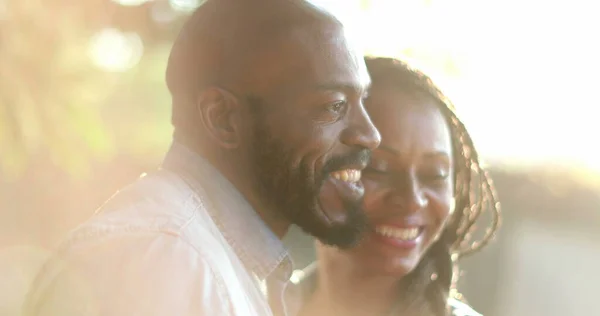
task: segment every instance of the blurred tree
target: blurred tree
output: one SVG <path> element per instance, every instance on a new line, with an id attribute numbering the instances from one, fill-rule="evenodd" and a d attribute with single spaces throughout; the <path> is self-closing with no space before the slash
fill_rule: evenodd
<path id="1" fill-rule="evenodd" d="M 0 0 L 0 174 L 15 175 L 24 169 L 32 156 L 46 155 L 55 163 L 77 175 L 84 174 L 87 161 L 92 157 L 106 157 L 111 154 L 115 146 L 112 128 L 103 121 L 103 112 L 108 100 L 123 81 L 132 78 L 139 79 L 135 72 L 131 76 L 107 72 L 95 66 L 89 56 L 90 40 L 95 33 L 105 28 L 112 28 L 133 34 L 139 34 L 149 53 L 153 51 L 149 46 L 172 40 L 181 20 L 181 13 L 164 11 L 171 9 L 166 1 L 147 2 L 137 6 L 124 6 L 110 0 L 88 0 L 84 1 L 54 0 L 44 1 Z M 155 78 L 162 78 L 161 70 L 152 72 L 150 79 L 142 79 L 153 83 Z M 142 80 L 140 87 L 148 87 Z M 165 101 L 159 96 L 156 100 Z"/>
<path id="2" fill-rule="evenodd" d="M 87 153 L 106 153 L 111 147 L 98 113 L 98 105 L 107 89 L 108 78 L 94 68 L 86 54 L 90 31 L 86 26 L 85 16 L 80 7 L 55 2 L 43 4 L 38 1 L 13 1 L 5 2 L 6 10 L 1 22 L 0 41 L 0 156 L 5 173 L 14 173 L 24 168 L 30 154 L 51 149 L 47 152 L 53 161 L 75 171 L 82 171 Z"/>

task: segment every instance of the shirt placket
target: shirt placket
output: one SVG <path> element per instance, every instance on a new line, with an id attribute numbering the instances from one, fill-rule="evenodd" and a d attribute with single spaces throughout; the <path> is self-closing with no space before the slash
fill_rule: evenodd
<path id="1" fill-rule="evenodd" d="M 295 315 L 294 302 L 293 287 L 288 286 L 289 282 L 288 272 L 292 269 L 290 262 L 284 261 L 281 266 L 278 267 L 276 271 L 267 278 L 267 283 L 268 293 L 267 297 L 274 316 L 291 316 Z"/>

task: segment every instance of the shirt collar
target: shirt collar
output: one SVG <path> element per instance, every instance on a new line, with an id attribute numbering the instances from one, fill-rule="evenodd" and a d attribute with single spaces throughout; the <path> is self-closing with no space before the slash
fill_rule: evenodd
<path id="1" fill-rule="evenodd" d="M 163 163 L 163 168 L 172 171 L 181 177 L 201 196 L 208 200 L 207 210 L 217 226 L 245 267 L 261 280 L 265 280 L 273 274 L 277 274 L 279 278 L 289 279 L 292 269 L 292 263 L 289 255 L 282 242 L 263 221 L 245 198 L 230 181 L 205 159 L 182 144 L 174 142 L 169 150 Z"/>

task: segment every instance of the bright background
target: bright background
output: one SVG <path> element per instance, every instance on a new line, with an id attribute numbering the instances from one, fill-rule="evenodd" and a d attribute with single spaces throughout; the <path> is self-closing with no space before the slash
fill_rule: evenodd
<path id="1" fill-rule="evenodd" d="M 600 152 L 594 136 L 600 136 L 600 128 L 596 116 L 600 101 L 597 97 L 600 67 L 600 32 L 599 5 L 591 1 L 523 1 L 517 0 L 497 1 L 483 0 L 394 1 L 386 0 L 356 1 L 314 0 L 313 2 L 329 8 L 344 20 L 361 41 L 368 54 L 398 56 L 412 60 L 439 81 L 457 105 L 474 136 L 481 151 L 490 159 L 517 162 L 545 162 L 575 164 L 600 171 Z"/>
<path id="2" fill-rule="evenodd" d="M 600 315 L 594 301 L 597 295 L 600 230 L 600 125 L 597 118 L 600 64 L 600 7 L 593 1 L 477 0 L 312 0 L 337 15 L 367 54 L 405 58 L 432 76 L 454 102 L 497 182 L 506 220 L 496 243 L 479 256 L 465 262 L 464 292 L 476 308 L 488 315 Z M 187 14 L 199 4 L 199 0 L 76 0 L 0 0 L 0 315 L 16 315 L 20 301 L 36 269 L 51 247 L 70 229 L 91 215 L 94 209 L 120 187 L 158 165 L 171 139 L 170 100 L 164 81 L 166 61 L 172 42 Z M 311 259 L 310 240 L 293 233 L 288 241 L 297 251 L 298 261 L 303 264 Z M 548 300 L 558 304 L 549 308 Z"/>

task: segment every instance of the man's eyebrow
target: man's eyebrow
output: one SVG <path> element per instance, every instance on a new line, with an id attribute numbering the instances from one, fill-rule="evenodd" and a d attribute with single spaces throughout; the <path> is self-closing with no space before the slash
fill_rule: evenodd
<path id="1" fill-rule="evenodd" d="M 370 87 L 370 83 L 366 86 L 360 86 L 355 84 L 345 83 L 325 83 L 323 84 L 318 84 L 313 87 L 317 90 L 330 91 L 350 91 L 357 92 L 362 95 L 367 95 Z"/>

